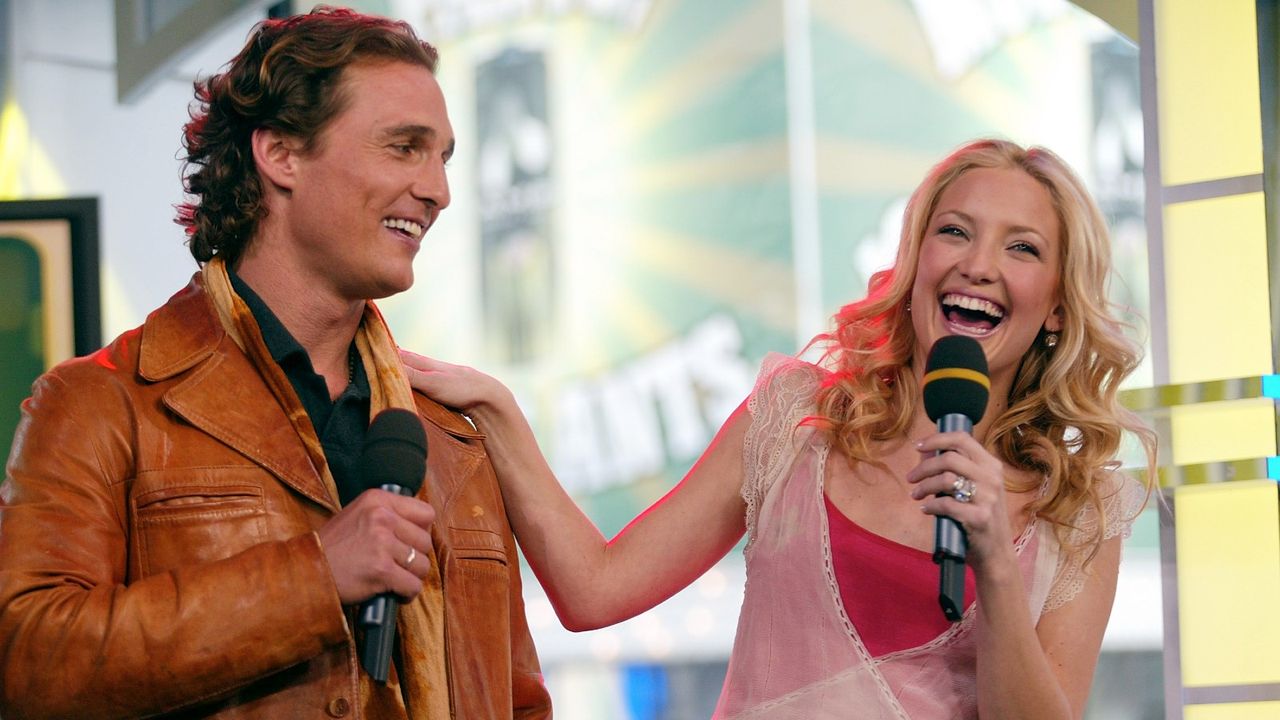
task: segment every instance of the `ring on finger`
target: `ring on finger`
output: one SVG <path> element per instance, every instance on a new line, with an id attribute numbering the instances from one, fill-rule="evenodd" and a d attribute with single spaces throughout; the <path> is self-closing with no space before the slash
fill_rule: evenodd
<path id="1" fill-rule="evenodd" d="M 952 494 L 957 502 L 966 503 L 971 502 L 976 490 L 974 483 L 963 476 L 957 476 L 953 484 L 953 490 Z"/>
<path id="2" fill-rule="evenodd" d="M 417 557 L 417 549 L 411 546 L 411 547 L 406 560 L 404 564 L 407 569 Z"/>

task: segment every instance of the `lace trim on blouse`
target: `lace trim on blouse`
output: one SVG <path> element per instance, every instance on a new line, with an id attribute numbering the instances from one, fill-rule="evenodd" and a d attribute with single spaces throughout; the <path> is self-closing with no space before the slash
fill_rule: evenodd
<path id="1" fill-rule="evenodd" d="M 1102 510 L 1106 520 L 1106 528 L 1102 538 L 1106 540 L 1120 535 L 1125 539 L 1131 535 L 1133 522 L 1147 500 L 1147 492 L 1141 483 L 1129 475 L 1117 472 L 1111 475 L 1112 489 L 1102 498 Z M 1052 584 L 1042 612 L 1046 613 L 1064 606 L 1072 600 L 1083 590 L 1089 571 L 1084 568 L 1085 553 L 1077 553 L 1070 558 L 1064 549 L 1061 553 Z M 1078 544 L 1098 529 L 1100 516 L 1092 505 L 1085 505 L 1077 514 L 1068 538 L 1071 543 Z"/>
<path id="2" fill-rule="evenodd" d="M 748 400 L 748 410 L 753 418 L 744 440 L 743 458 L 744 480 L 741 492 L 746 505 L 746 524 L 748 541 L 744 553 L 750 553 L 756 536 L 759 508 L 773 483 L 791 466 L 808 436 L 812 434 L 812 428 L 799 426 L 800 422 L 813 412 L 815 394 L 820 386 L 823 371 L 815 366 L 779 353 L 770 353 L 765 356 L 757 382 Z"/>

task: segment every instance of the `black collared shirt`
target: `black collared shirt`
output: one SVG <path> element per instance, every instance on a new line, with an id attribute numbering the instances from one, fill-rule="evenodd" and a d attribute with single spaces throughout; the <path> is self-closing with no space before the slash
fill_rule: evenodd
<path id="1" fill-rule="evenodd" d="M 235 292 L 243 299 L 256 320 L 265 344 L 273 359 L 285 373 L 307 413 L 318 436 L 343 506 L 353 500 L 363 489 L 358 464 L 369 422 L 371 392 L 367 375 L 353 340 L 349 348 L 349 383 L 336 400 L 331 400 L 325 379 L 315 372 L 308 353 L 289 332 L 261 298 L 228 267 L 228 274 Z"/>

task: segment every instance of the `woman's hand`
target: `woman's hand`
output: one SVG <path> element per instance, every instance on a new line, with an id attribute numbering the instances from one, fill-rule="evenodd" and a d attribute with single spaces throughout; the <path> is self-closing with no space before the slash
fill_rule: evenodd
<path id="1" fill-rule="evenodd" d="M 922 509 L 926 514 L 951 517 L 964 528 L 968 539 L 967 561 L 978 573 L 993 560 L 1008 562 L 1011 568 L 1016 562 L 1011 529 L 1006 506 L 1003 464 L 967 432 L 937 433 L 918 443 L 917 448 L 922 455 L 922 461 L 906 475 L 906 480 L 913 484 L 912 498 L 922 501 Z M 957 486 L 971 489 L 967 503 L 958 499 Z"/>
<path id="2" fill-rule="evenodd" d="M 499 406 L 514 399 L 511 393 L 500 381 L 470 367 L 453 364 L 420 355 L 401 349 L 400 356 L 404 366 L 406 375 L 412 387 L 439 403 L 463 411 L 472 410 L 482 405 Z"/>
<path id="3" fill-rule="evenodd" d="M 642 613 L 687 586 L 730 551 L 744 533 L 745 504 L 742 497 L 744 437 L 752 419 L 743 403 L 730 417 L 706 451 L 681 483 L 608 542 L 558 482 L 539 448 L 535 436 L 508 389 L 493 378 L 476 370 L 400 351 L 411 386 L 440 403 L 465 412 L 485 434 L 484 447 L 496 475 L 510 521 L 520 546 L 566 628 L 576 631 L 604 627 Z"/>

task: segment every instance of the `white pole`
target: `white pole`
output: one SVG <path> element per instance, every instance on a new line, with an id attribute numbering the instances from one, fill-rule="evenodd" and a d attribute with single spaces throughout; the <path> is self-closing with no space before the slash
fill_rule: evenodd
<path id="1" fill-rule="evenodd" d="M 811 34 L 810 29 L 811 17 L 809 0 L 784 0 L 785 65 L 791 222 L 796 311 L 795 326 L 797 352 L 817 333 L 824 329 L 825 321 L 822 298 L 821 256 L 821 234 L 818 205 Z"/>

